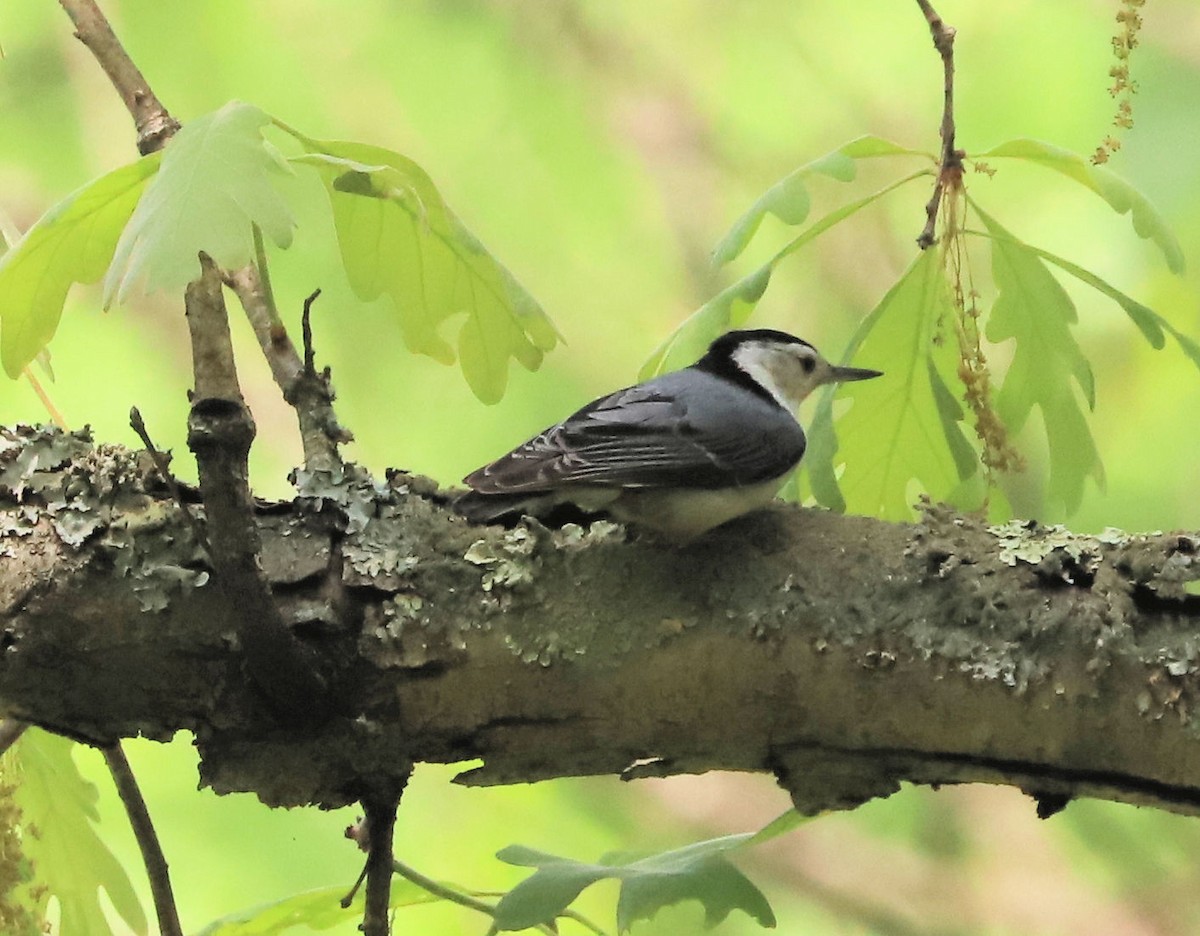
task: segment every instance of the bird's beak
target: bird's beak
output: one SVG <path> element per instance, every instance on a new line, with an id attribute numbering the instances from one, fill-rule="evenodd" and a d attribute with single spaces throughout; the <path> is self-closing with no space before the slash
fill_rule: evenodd
<path id="1" fill-rule="evenodd" d="M 866 380 L 881 376 L 883 372 L 871 369 L 840 366 L 831 366 L 828 382 L 842 382 Z"/>

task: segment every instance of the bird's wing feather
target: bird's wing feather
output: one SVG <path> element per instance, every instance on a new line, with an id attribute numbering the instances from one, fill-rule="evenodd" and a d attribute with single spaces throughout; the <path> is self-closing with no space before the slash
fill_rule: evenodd
<path id="1" fill-rule="evenodd" d="M 534 492 L 571 484 L 643 488 L 666 487 L 714 488 L 755 483 L 782 475 L 798 462 L 805 448 L 804 433 L 788 412 L 765 403 L 755 415 L 759 431 L 747 432 L 746 403 L 717 384 L 691 412 L 685 400 L 695 396 L 674 393 L 671 381 L 658 381 L 622 390 L 598 400 L 466 478 L 467 485 L 482 493 Z"/>

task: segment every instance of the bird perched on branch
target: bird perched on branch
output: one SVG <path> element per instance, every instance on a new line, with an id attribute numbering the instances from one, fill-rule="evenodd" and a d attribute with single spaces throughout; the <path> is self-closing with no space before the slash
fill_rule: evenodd
<path id="1" fill-rule="evenodd" d="M 795 414 L 800 402 L 818 387 L 832 382 L 864 380 L 882 375 L 879 371 L 831 365 L 807 342 L 778 330 L 734 330 L 716 339 L 696 364 L 604 396 L 463 479 L 471 489 L 456 502 L 457 510 L 473 522 L 484 523 L 524 514 L 539 516 L 565 503 L 654 530 L 678 540 L 688 540 L 771 501 L 804 454 L 807 440 Z"/>

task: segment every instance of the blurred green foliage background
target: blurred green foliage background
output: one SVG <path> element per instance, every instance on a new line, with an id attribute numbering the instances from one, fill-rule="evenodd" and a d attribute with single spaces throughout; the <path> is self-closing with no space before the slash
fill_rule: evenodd
<path id="1" fill-rule="evenodd" d="M 109 0 L 105 12 L 159 96 L 182 121 L 243 98 L 318 137 L 366 140 L 406 153 L 428 170 L 459 215 L 542 302 L 567 340 L 535 375 L 514 369 L 506 399 L 485 409 L 455 370 L 405 353 L 387 308 L 355 301 L 340 271 L 326 203 L 315 182 L 291 250 L 272 254 L 276 295 L 294 322 L 304 295 L 322 287 L 314 321 L 319 360 L 332 366 L 342 419 L 358 437 L 349 454 L 377 471 L 394 464 L 448 483 L 602 392 L 625 383 L 673 326 L 730 279 L 711 270 L 707 254 L 733 219 L 783 173 L 864 132 L 933 150 L 941 111 L 942 69 L 915 3 L 875 0 L 846 4 L 768 0 L 559 0 L 359 0 L 351 5 L 294 0 Z M 1200 825 L 1100 803 L 1077 803 L 1044 825 L 1015 790 L 907 790 L 888 801 L 810 824 L 766 849 L 750 872 L 774 900 L 783 932 L 1185 934 L 1200 924 Z M 1175 227 L 1193 268 L 1179 278 L 1101 202 L 1037 169 L 1007 163 L 994 178 L 971 174 L 968 184 L 1012 232 L 1099 273 L 1194 336 L 1200 331 L 1200 171 L 1200 7 L 1190 0 L 1155 0 L 1133 59 L 1135 126 L 1110 166 L 1154 200 Z M 490 857 L 510 841 L 589 859 L 615 848 L 656 849 L 765 823 L 788 805 L 767 778 L 716 775 L 623 785 L 603 778 L 479 792 L 449 786 L 449 768 L 421 767 L 407 793 L 398 828 L 398 855 L 427 873 L 474 888 L 505 889 L 518 875 Z M 958 29 L 958 142 L 972 152 L 1023 135 L 1089 154 L 1109 129 L 1114 0 L 1012 0 L 1004 5 L 943 1 L 938 11 Z M 1073 528 L 1200 528 L 1200 379 L 1174 347 L 1154 353 L 1106 300 L 1067 283 L 1080 308 L 1080 339 L 1098 377 L 1093 430 L 1107 470 L 1107 490 L 1088 489 Z M 128 745 L 167 850 L 186 927 L 307 888 L 354 880 L 360 856 L 340 835 L 354 813 L 268 812 L 249 797 L 195 793 L 194 757 L 185 737 L 171 745 Z M 0 8 L 0 211 L 21 231 L 70 190 L 134 157 L 132 125 L 117 97 L 51 0 L 23 0 Z M 158 295 L 101 314 L 98 289 L 74 290 L 54 343 L 52 395 L 72 427 L 91 423 L 99 440 L 136 445 L 126 414 L 137 404 L 159 446 L 175 449 L 179 474 L 192 474 L 184 443 L 189 363 L 180 298 Z M 780 270 L 753 321 L 802 334 L 833 355 L 914 255 L 928 189 L 910 186 L 826 235 Z M 293 419 L 237 316 L 244 387 L 260 427 L 252 474 L 260 495 L 288 496 L 286 473 L 301 457 Z M 102 831 L 145 894 L 137 853 L 98 755 L 81 751 L 79 761 L 101 790 Z M 433 906 L 401 912 L 401 932 L 481 934 L 486 922 L 462 910 Z M 0 382 L 0 424 L 46 418 L 25 382 Z M 680 933 L 700 928 L 697 907 L 668 911 L 639 932 Z M 615 890 L 586 894 L 584 910 L 607 924 Z M 844 197 L 833 184 L 812 186 L 818 212 Z M 756 931 L 736 916 L 720 932 Z M 768 247 L 738 262 L 745 273 Z"/>

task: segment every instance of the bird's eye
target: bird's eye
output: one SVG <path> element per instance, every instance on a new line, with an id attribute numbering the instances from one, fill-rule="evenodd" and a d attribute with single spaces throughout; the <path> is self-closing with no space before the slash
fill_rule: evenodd
<path id="1" fill-rule="evenodd" d="M 815 368 L 816 364 L 815 360 L 810 357 L 803 357 L 800 361 L 801 367 L 806 374 L 811 374 Z"/>

